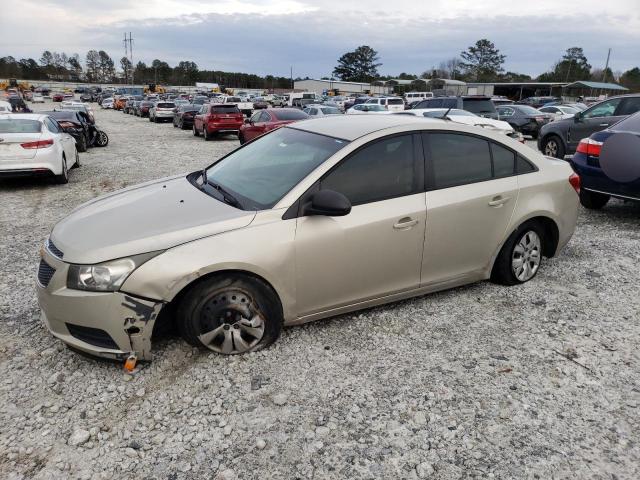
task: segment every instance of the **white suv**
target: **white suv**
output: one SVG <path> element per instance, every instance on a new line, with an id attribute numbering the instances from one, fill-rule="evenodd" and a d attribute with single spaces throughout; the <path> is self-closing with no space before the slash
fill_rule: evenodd
<path id="1" fill-rule="evenodd" d="M 385 97 L 381 98 L 371 98 L 364 103 L 369 104 L 377 104 L 383 106 L 387 110 L 393 112 L 404 111 L 404 102 L 402 98 L 396 97 Z"/>

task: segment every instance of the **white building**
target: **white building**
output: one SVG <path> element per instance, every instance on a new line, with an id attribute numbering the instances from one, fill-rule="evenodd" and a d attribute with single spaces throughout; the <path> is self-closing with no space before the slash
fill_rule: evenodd
<path id="1" fill-rule="evenodd" d="M 385 95 L 392 92 L 393 88 L 389 86 L 379 85 L 375 85 L 368 83 L 352 82 L 329 80 L 324 80 L 311 79 L 307 80 L 294 81 L 294 89 L 304 91 L 314 92 L 320 95 L 327 94 L 330 90 L 338 89 L 341 94 L 370 94 Z"/>

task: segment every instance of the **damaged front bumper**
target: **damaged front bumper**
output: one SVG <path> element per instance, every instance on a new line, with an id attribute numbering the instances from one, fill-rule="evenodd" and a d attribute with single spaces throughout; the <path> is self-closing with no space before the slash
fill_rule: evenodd
<path id="1" fill-rule="evenodd" d="M 123 360 L 133 354 L 140 360 L 151 360 L 151 338 L 155 322 L 164 302 L 139 298 L 123 292 L 91 292 L 66 288 L 68 265 L 52 255 L 45 249 L 42 253 L 42 258 L 39 273 L 36 285 L 38 301 L 41 308 L 43 321 L 52 334 L 73 348 L 95 356 L 116 360 Z"/>

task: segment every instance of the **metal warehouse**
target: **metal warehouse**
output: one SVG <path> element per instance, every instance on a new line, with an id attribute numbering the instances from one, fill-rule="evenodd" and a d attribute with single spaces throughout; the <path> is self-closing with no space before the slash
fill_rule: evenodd
<path id="1" fill-rule="evenodd" d="M 336 89 L 341 94 L 381 94 L 386 95 L 393 91 L 393 87 L 368 83 L 352 82 L 329 80 L 308 79 L 306 80 L 295 81 L 294 85 L 294 89 L 298 91 L 305 91 L 314 92 L 320 95 L 325 94 Z"/>

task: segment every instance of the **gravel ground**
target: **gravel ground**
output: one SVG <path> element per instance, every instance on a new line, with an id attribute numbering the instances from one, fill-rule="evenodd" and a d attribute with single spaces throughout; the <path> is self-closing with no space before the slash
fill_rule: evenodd
<path id="1" fill-rule="evenodd" d="M 195 350 L 176 337 L 156 342 L 154 361 L 132 376 L 124 375 L 120 365 L 88 359 L 68 350 L 41 326 L 33 285 L 40 244 L 55 222 L 89 198 L 132 184 L 199 168 L 238 145 L 234 137 L 209 143 L 166 125 L 157 125 L 113 111 L 96 111 L 98 124 L 110 134 L 110 146 L 80 155 L 84 166 L 71 172 L 70 184 L 58 187 L 41 180 L 0 182 L 0 261 L 0 478 L 286 479 L 468 479 L 640 479 L 640 356 L 638 352 L 640 298 L 638 284 L 640 206 L 616 201 L 599 212 L 581 211 L 576 235 L 559 257 L 546 262 L 536 279 L 522 286 L 507 288 L 485 282 L 285 330 L 280 340 L 268 350 L 237 357 L 224 357 Z"/>

